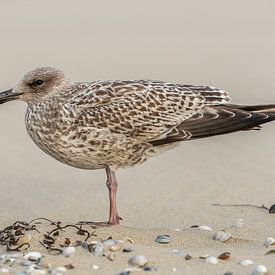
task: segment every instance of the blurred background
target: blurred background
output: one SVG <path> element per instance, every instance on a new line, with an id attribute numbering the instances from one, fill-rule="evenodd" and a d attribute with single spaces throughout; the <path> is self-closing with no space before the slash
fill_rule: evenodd
<path id="1" fill-rule="evenodd" d="M 11 88 L 29 69 L 44 65 L 62 68 L 68 77 L 74 80 L 123 79 L 153 79 L 188 84 L 202 84 L 220 87 L 230 92 L 234 103 L 248 104 L 275 103 L 275 18 L 274 14 L 275 2 L 271 0 L 257 1 L 245 0 L 241 1 L 231 0 L 186 1 L 142 0 L 137 1 L 121 0 L 112 1 L 100 0 L 49 0 L 45 1 L 29 0 L 0 0 L 0 90 Z M 269 188 L 274 180 L 275 123 L 271 123 L 258 132 L 252 131 L 186 143 L 175 150 L 166 153 L 140 166 L 119 171 L 119 206 L 126 225 L 156 227 L 183 224 L 195 216 L 202 221 L 205 217 L 203 211 L 217 211 L 210 204 L 216 202 L 270 204 L 275 201 L 275 192 Z M 59 163 L 42 152 L 32 143 L 24 128 L 24 114 L 27 104 L 20 102 L 13 102 L 0 106 L 0 171 L 1 209 L 11 214 L 5 219 L 10 220 L 39 216 L 74 221 L 86 219 L 98 220 L 107 219 L 108 202 L 104 171 L 81 171 Z"/>

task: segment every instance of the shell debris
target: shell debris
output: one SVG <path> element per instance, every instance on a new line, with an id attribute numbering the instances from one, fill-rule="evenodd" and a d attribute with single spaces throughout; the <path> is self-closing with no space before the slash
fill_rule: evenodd
<path id="1" fill-rule="evenodd" d="M 257 265 L 254 270 L 253 270 L 251 274 L 254 275 L 262 275 L 267 273 L 267 267 L 263 265 Z"/>
<path id="2" fill-rule="evenodd" d="M 218 232 L 213 236 L 213 239 L 217 241 L 224 242 L 228 241 L 232 236 L 233 235 L 229 232 L 224 230 L 222 230 Z"/>
<path id="3" fill-rule="evenodd" d="M 148 259 L 145 256 L 141 255 L 137 255 L 133 256 L 132 258 L 130 258 L 128 262 L 129 264 L 130 265 L 134 267 L 139 267 L 137 268 L 143 267 L 148 263 Z"/>
<path id="4" fill-rule="evenodd" d="M 254 262 L 252 260 L 248 259 L 245 259 L 241 261 L 240 264 L 240 265 L 245 266 L 252 265 Z"/>
<path id="5" fill-rule="evenodd" d="M 219 261 L 217 257 L 213 256 L 208 256 L 205 261 L 206 263 L 213 264 L 218 264 Z"/>
<path id="6" fill-rule="evenodd" d="M 157 236 L 157 239 L 156 237 L 155 242 L 165 244 L 170 243 L 170 236 L 166 234 L 165 235 L 161 235 Z"/>

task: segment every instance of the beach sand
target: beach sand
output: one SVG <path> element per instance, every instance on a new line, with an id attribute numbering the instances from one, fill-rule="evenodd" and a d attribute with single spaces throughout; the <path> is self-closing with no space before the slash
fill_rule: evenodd
<path id="1" fill-rule="evenodd" d="M 29 69 L 43 65 L 61 67 L 73 80 L 118 79 L 131 79 L 136 78 L 159 79 L 173 82 L 212 85 L 230 91 L 234 103 L 258 104 L 263 103 L 275 103 L 274 60 L 274 3 L 270 2 L 236 1 L 221 4 L 219 0 L 203 3 L 176 1 L 150 1 L 109 3 L 102 1 L 79 1 L 77 6 L 71 1 L 47 1 L 47 5 L 32 1 L 5 1 L 0 11 L 1 44 L 0 87 L 4 90 L 9 88 Z M 128 267 L 128 259 L 139 254 L 148 257 L 149 265 L 157 268 L 157 274 L 223 274 L 230 271 L 236 274 L 250 274 L 257 264 L 264 264 L 268 269 L 269 274 L 275 274 L 275 254 L 265 255 L 272 247 L 266 248 L 263 244 L 267 237 L 275 237 L 275 214 L 269 214 L 267 210 L 251 206 L 216 206 L 212 204 L 247 204 L 270 207 L 275 201 L 274 181 L 275 123 L 270 123 L 261 131 L 244 132 L 183 143 L 178 148 L 162 154 L 137 167 L 119 170 L 117 174 L 119 182 L 118 201 L 119 213 L 124 219 L 120 226 L 95 229 L 96 237 L 91 237 L 90 241 L 98 241 L 111 237 L 116 240 L 131 238 L 135 243 L 125 242 L 135 250 L 129 253 L 114 252 L 114 262 L 102 256 L 94 256 L 86 249 L 77 246 L 75 255 L 68 257 L 51 255 L 39 243 L 43 238 L 38 233 L 30 232 L 33 236 L 29 251 L 40 251 L 53 268 L 71 264 L 76 267 L 67 274 L 116 274 Z M 13 102 L 1 105 L 0 112 L 0 174 L 1 201 L 0 230 L 18 220 L 30 221 L 34 218 L 43 217 L 66 224 L 74 224 L 81 220 L 102 221 L 107 220 L 108 200 L 104 171 L 88 171 L 75 169 L 59 163 L 39 150 L 27 135 L 24 125 L 25 102 Z M 208 255 L 217 256 L 228 251 L 231 257 L 214 265 L 200 258 Z M 232 234 L 232 238 L 224 243 L 213 240 L 214 233 L 224 229 Z M 155 243 L 155 237 L 163 234 L 170 235 L 170 244 Z M 64 237 L 84 239 L 73 230 L 64 231 Z M 208 225 L 212 232 L 189 227 L 194 225 Z M 251 259 L 255 263 L 245 267 L 238 263 L 245 259 Z M 16 265 L 10 268 L 12 272 L 26 270 L 23 266 Z M 46 231 L 49 224 L 43 222 L 39 227 Z M 243 226 L 231 226 L 243 218 Z M 0 246 L 0 255 L 5 253 L 5 246 Z M 179 256 L 171 251 L 175 249 L 179 250 Z M 100 266 L 98 270 L 94 270 L 92 265 Z M 187 254 L 191 256 L 190 260 L 184 259 Z M 53 10 L 49 3 L 56 5 Z"/>

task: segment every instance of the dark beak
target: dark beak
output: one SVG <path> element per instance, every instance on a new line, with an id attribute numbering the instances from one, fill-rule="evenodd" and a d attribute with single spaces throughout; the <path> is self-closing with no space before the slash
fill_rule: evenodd
<path id="1" fill-rule="evenodd" d="M 9 101 L 18 99 L 19 95 L 23 94 L 21 93 L 16 93 L 12 92 L 13 90 L 11 89 L 0 93 L 0 104 L 2 104 Z"/>

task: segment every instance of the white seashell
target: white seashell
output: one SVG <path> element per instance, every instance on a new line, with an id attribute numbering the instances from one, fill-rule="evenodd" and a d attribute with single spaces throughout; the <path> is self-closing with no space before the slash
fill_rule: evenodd
<path id="1" fill-rule="evenodd" d="M 114 240 L 111 239 L 103 241 L 103 243 L 102 243 L 104 247 L 113 252 L 117 251 L 122 250 L 124 242 L 121 240 Z"/>
<path id="2" fill-rule="evenodd" d="M 266 266 L 262 265 L 257 265 L 255 269 L 252 271 L 252 275 L 262 275 L 266 273 L 267 273 L 267 269 Z"/>
<path id="3" fill-rule="evenodd" d="M 274 244 L 275 243 L 275 239 L 271 237 L 270 237 L 266 238 L 266 240 L 264 242 L 264 246 L 268 247 Z"/>
<path id="4" fill-rule="evenodd" d="M 100 267 L 97 265 L 93 264 L 92 267 L 94 270 L 98 270 Z"/>
<path id="5" fill-rule="evenodd" d="M 222 230 L 218 232 L 213 236 L 213 239 L 217 241 L 224 242 L 228 241 L 232 236 L 232 234 L 224 230 Z"/>
<path id="6" fill-rule="evenodd" d="M 240 265 L 245 266 L 247 266 L 253 264 L 253 261 L 249 259 L 244 259 L 246 260 L 242 260 L 240 263 Z"/>
<path id="7" fill-rule="evenodd" d="M 76 252 L 76 248 L 72 246 L 68 246 L 70 247 L 65 248 L 62 253 L 65 257 L 67 257 L 71 256 Z"/>
<path id="8" fill-rule="evenodd" d="M 218 262 L 219 262 L 217 257 L 213 256 L 208 256 L 205 261 L 206 263 L 213 264 L 218 264 Z"/>
<path id="9" fill-rule="evenodd" d="M 0 273 L 9 273 L 9 269 L 5 268 L 0 268 Z"/>
<path id="10" fill-rule="evenodd" d="M 173 230 L 180 232 L 181 230 L 182 229 L 176 228 Z"/>
<path id="11" fill-rule="evenodd" d="M 58 275 L 60 275 L 67 272 L 67 269 L 65 267 L 61 266 L 62 267 L 58 267 L 54 269 L 53 270 L 51 274 Z"/>
<path id="12" fill-rule="evenodd" d="M 25 260 L 26 259 L 32 261 L 38 261 L 42 256 L 42 254 L 38 252 L 30 252 L 24 255 Z"/>
<path id="13" fill-rule="evenodd" d="M 211 229 L 210 227 L 206 225 L 202 225 L 198 227 L 198 229 L 208 231 L 212 231 L 212 227 Z"/>
<path id="14" fill-rule="evenodd" d="M 148 262 L 148 260 L 145 256 L 141 255 L 136 255 L 129 259 L 128 263 L 132 266 L 135 267 L 141 267 L 145 266 Z"/>

